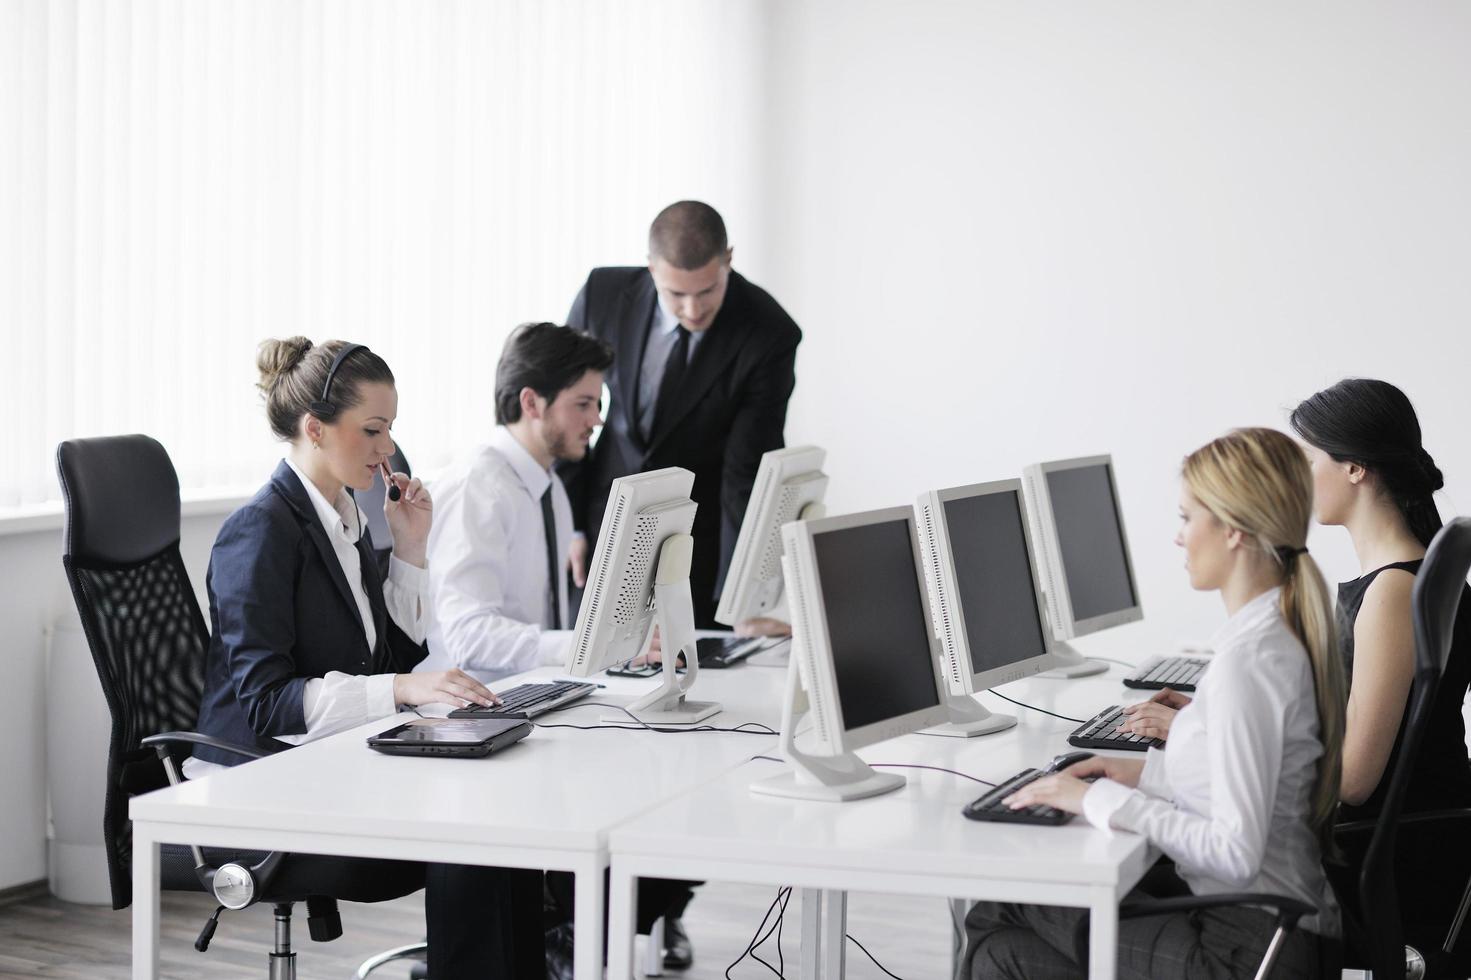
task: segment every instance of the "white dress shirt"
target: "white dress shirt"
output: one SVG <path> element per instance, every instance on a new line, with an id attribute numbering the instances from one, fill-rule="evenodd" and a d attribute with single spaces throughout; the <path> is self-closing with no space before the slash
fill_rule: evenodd
<path id="1" fill-rule="evenodd" d="M 638 390 L 638 424 L 640 432 L 647 442 L 653 431 L 655 409 L 666 364 L 677 340 L 676 330 L 680 325 L 677 316 L 665 308 L 661 297 L 656 304 L 640 368 Z M 687 355 L 687 363 L 693 359 L 696 348 L 705 332 L 691 332 Z"/>
<path id="2" fill-rule="evenodd" d="M 303 690 L 303 708 L 307 729 L 304 734 L 275 736 L 279 741 L 299 745 L 397 712 L 393 697 L 393 674 L 362 675 L 331 671 L 323 677 L 308 679 Z M 360 615 L 369 650 L 376 646 L 377 635 L 369 599 L 363 586 L 361 556 L 356 546 L 366 519 L 346 490 L 340 492 L 335 504 L 330 503 L 290 458 L 285 460 L 303 485 L 339 561 Z M 413 642 L 422 643 L 427 635 L 426 620 L 429 608 L 426 572 L 391 555 L 384 595 L 387 612 Z M 224 766 L 191 757 L 182 766 L 186 778 L 197 778 Z"/>
<path id="3" fill-rule="evenodd" d="M 565 562 L 573 532 L 570 503 L 560 478 L 539 464 L 506 427 L 498 426 L 487 443 L 458 458 L 433 485 L 436 516 L 428 541 L 433 616 L 429 634 L 430 655 L 417 670 L 442 670 L 458 666 L 485 683 L 542 665 L 563 663 L 570 641 L 571 629 L 550 630 L 554 594 L 563 627 L 569 627 Z M 558 575 L 548 583 L 548 557 L 541 497 L 551 487 Z"/>
<path id="4" fill-rule="evenodd" d="M 1272 589 L 1243 606 L 1219 629 L 1210 646 L 1217 652 L 1191 703 L 1179 711 L 1171 725 L 1167 750 L 1149 749 L 1137 790 L 1107 779 L 1095 780 L 1083 799 L 1085 817 L 1097 827 L 1126 829 L 1144 834 L 1174 860 L 1181 877 L 1197 895 L 1258 891 L 1301 899 L 1319 908 L 1318 915 L 1303 919 L 1303 927 L 1327 936 L 1339 934 L 1338 910 L 1323 871 L 1318 841 L 1309 824 L 1318 759 L 1322 755 L 1313 675 L 1307 651 L 1285 624 L 1279 608 L 1280 589 Z"/>

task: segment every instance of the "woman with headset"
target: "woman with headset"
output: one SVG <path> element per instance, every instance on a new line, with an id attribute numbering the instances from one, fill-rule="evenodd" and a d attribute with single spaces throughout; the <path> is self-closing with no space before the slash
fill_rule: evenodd
<path id="1" fill-rule="evenodd" d="M 384 361 L 362 345 L 295 338 L 263 342 L 257 361 L 270 429 L 291 448 L 266 485 L 225 521 L 212 550 L 207 581 L 212 632 L 198 729 L 201 733 L 274 752 L 397 713 L 397 705 L 496 703 L 496 695 L 459 669 L 415 674 L 412 669 L 426 655 L 426 543 L 433 512 L 431 496 L 418 480 L 392 473 L 384 512 L 395 543 L 386 580 L 381 577 L 352 489 L 367 490 L 394 450 L 390 430 L 398 409 L 393 375 Z M 540 872 L 294 855 L 282 870 L 327 897 L 373 902 L 425 888 L 431 976 L 437 980 L 541 975 L 544 970 Z M 191 779 L 241 760 L 202 746 L 184 768 Z"/>
<path id="2" fill-rule="evenodd" d="M 1174 861 L 1174 870 L 1157 869 L 1144 894 L 1259 892 L 1294 897 L 1317 908 L 1285 939 L 1273 976 L 1317 977 L 1322 945 L 1314 938 L 1338 936 L 1338 911 L 1321 865 L 1337 805 L 1344 712 L 1344 674 L 1334 641 L 1332 611 L 1324 580 L 1304 547 L 1313 502 L 1313 477 L 1303 451 L 1286 435 L 1266 428 L 1234 431 L 1191 453 L 1184 462 L 1179 536 L 1192 588 L 1219 592 L 1228 616 L 1214 638 L 1215 660 L 1192 701 L 1177 715 L 1168 753 L 1150 749 L 1145 760 L 1092 757 L 1024 786 L 1007 800 L 1014 807 L 1044 804 L 1085 816 L 1095 827 L 1143 833 Z M 1222 978 L 1252 976 L 1274 931 L 1274 917 L 1258 907 L 1227 906 L 1194 912 L 1124 920 L 1119 926 L 1118 963 L 1120 977 L 1180 976 Z M 1087 913 L 1083 910 L 982 902 L 967 915 L 971 977 L 1082 977 L 1073 940 Z"/>

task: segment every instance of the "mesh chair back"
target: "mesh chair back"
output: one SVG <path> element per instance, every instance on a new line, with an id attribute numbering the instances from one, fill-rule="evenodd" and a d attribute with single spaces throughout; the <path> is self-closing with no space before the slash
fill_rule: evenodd
<path id="1" fill-rule="evenodd" d="M 142 738 L 165 731 L 193 728 L 197 723 L 208 631 L 179 552 L 180 505 L 177 475 L 162 445 L 145 435 L 70 440 L 58 446 L 57 461 L 66 514 L 63 563 L 111 716 L 104 827 L 114 909 L 131 903 L 131 828 L 127 809 L 130 797 L 167 784 L 154 750 L 139 747 Z"/>
<path id="2" fill-rule="evenodd" d="M 1375 977 L 1401 977 L 1405 975 L 1404 945 L 1395 877 L 1396 838 L 1404 799 L 1454 637 L 1454 625 L 1471 566 L 1471 518 L 1463 517 L 1450 521 L 1432 540 L 1411 592 L 1416 662 L 1400 752 L 1393 768 L 1384 802 L 1360 872 L 1359 909 L 1364 921 L 1373 925 L 1368 937 L 1369 965 Z"/>

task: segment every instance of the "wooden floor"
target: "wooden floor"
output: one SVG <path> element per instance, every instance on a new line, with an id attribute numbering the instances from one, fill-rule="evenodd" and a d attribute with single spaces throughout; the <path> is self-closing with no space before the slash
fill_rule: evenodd
<path id="1" fill-rule="evenodd" d="M 0 906 L 0 978 L 39 977 L 72 980 L 126 980 L 130 975 L 130 912 L 64 903 L 47 895 Z M 165 893 L 162 923 L 161 975 L 171 980 L 264 978 L 272 927 L 269 909 L 258 907 L 224 916 L 208 953 L 196 953 L 191 945 L 213 907 L 201 894 Z M 854 894 L 849 902 L 849 931 L 893 974 L 906 980 L 943 980 L 949 976 L 951 931 L 944 901 Z M 384 949 L 423 939 L 423 899 L 415 896 L 391 903 L 343 906 L 344 937 L 326 945 L 309 941 L 304 920 L 294 926 L 300 980 L 347 980 L 363 959 Z M 711 882 L 700 889 L 684 920 L 695 946 L 696 964 L 684 974 L 666 974 L 696 980 L 723 978 L 727 967 L 745 950 L 777 890 Z M 792 899 L 783 926 L 786 978 L 797 978 L 800 904 Z M 847 976 L 859 980 L 886 976 L 849 942 Z M 731 972 L 731 978 L 773 977 L 777 973 L 748 958 Z M 403 980 L 407 967 L 391 966 L 373 973 L 374 980 Z M 774 968 L 777 964 L 775 936 L 760 951 Z"/>

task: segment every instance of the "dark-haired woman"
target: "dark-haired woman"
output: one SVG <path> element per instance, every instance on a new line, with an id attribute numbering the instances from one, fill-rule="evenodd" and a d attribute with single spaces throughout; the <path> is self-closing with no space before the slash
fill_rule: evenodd
<path id="1" fill-rule="evenodd" d="M 410 672 L 425 655 L 425 549 L 432 518 L 432 500 L 419 481 L 393 474 L 401 499 L 384 503 L 395 546 L 386 581 L 379 573 L 364 519 L 348 489 L 366 490 L 395 447 L 389 433 L 398 410 L 393 375 L 384 361 L 365 347 L 334 341 L 319 346 L 301 337 L 263 342 L 257 361 L 271 430 L 291 448 L 263 489 L 225 521 L 212 550 L 207 582 L 212 630 L 198 731 L 272 752 L 395 714 L 398 705 L 494 703 L 494 694 L 458 669 L 427 673 Z M 540 873 L 293 855 L 280 872 L 325 896 L 372 902 L 425 887 L 431 971 L 435 979 L 540 976 L 544 970 Z M 184 769 L 192 779 L 240 759 L 202 747 Z"/>
<path id="2" fill-rule="evenodd" d="M 1351 676 L 1342 791 L 1344 820 L 1377 816 L 1400 745 L 1415 661 L 1410 592 L 1428 546 L 1442 524 L 1432 495 L 1443 486 L 1442 474 L 1422 446 L 1419 422 L 1407 397 L 1395 386 L 1376 379 L 1347 379 L 1306 399 L 1292 412 L 1291 425 L 1306 444 L 1315 480 L 1315 517 L 1321 524 L 1342 526 L 1348 531 L 1360 564 L 1361 576 L 1338 587 L 1340 641 Z M 1455 642 L 1405 799 L 1405 812 L 1471 806 L 1471 764 L 1467 757 L 1462 705 L 1471 677 L 1471 603 L 1466 603 L 1456 623 Z"/>
<path id="3" fill-rule="evenodd" d="M 1372 379 L 1346 379 L 1306 399 L 1291 413 L 1291 425 L 1306 444 L 1314 475 L 1316 517 L 1322 524 L 1342 526 L 1348 531 L 1360 564 L 1361 576 L 1339 585 L 1337 610 L 1341 645 L 1350 676 L 1343 768 L 1341 823 L 1378 818 L 1402 741 L 1415 660 L 1411 594 L 1428 545 L 1442 524 L 1432 495 L 1443 486 L 1442 474 L 1422 445 L 1419 422 L 1408 398 L 1395 385 Z M 1471 680 L 1471 591 L 1467 589 L 1455 624 L 1452 648 L 1408 784 L 1403 813 L 1471 807 L 1471 763 L 1468 759 L 1462 708 Z M 1466 881 L 1468 848 L 1464 840 L 1436 840 L 1433 833 L 1400 834 L 1397 858 L 1404 882 L 1399 891 L 1408 938 L 1419 947 L 1438 948 Z"/>

